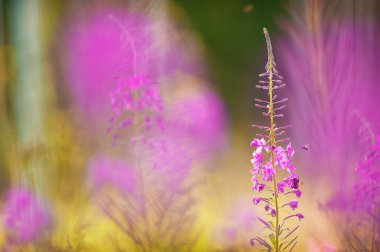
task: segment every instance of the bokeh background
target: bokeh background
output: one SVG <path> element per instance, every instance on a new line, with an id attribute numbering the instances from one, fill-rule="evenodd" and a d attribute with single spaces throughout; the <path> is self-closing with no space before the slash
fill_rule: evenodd
<path id="1" fill-rule="evenodd" d="M 259 251 L 259 247 L 250 248 L 249 240 L 263 231 L 256 217 L 263 213 L 252 202 L 250 163 L 252 149 L 248 146 L 257 132 L 250 124 L 267 123 L 254 104 L 254 98 L 263 98 L 266 94 L 255 89 L 259 73 L 264 72 L 267 54 L 262 28 L 266 27 L 270 31 L 279 72 L 286 78 L 288 87 L 279 94 L 290 99 L 283 122 L 296 125 L 288 133 L 295 147 L 296 165 L 303 191 L 299 209 L 306 217 L 301 223 L 296 251 L 378 251 L 380 247 L 379 194 L 376 184 L 380 167 L 377 159 L 372 164 L 371 176 L 358 173 L 358 164 L 368 161 L 368 152 L 377 157 L 380 115 L 378 108 L 380 93 L 378 66 L 380 53 L 379 33 L 380 1 L 368 0 L 325 1 L 319 0 L 225 0 L 221 1 L 183 0 L 105 0 L 101 1 L 47 0 L 1 0 L 0 6 L 0 189 L 2 226 L 0 243 L 4 251 Z M 120 112 L 123 85 L 134 85 L 134 93 L 145 87 L 150 93 L 140 107 Z M 353 219 L 367 220 L 370 214 L 368 222 L 356 225 Z M 359 190 L 362 196 L 358 201 L 355 196 Z M 166 147 L 156 146 L 164 141 Z M 358 209 L 354 203 L 362 201 Z M 364 180 L 366 189 L 360 189 Z"/>

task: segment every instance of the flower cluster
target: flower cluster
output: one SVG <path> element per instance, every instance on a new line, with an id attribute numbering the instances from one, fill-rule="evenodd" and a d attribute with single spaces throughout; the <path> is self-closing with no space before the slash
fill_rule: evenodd
<path id="1" fill-rule="evenodd" d="M 196 94 L 189 95 L 182 86 L 178 87 L 183 70 L 164 65 L 177 65 L 171 58 L 176 54 L 171 42 L 164 46 L 170 48 L 168 55 L 164 54 L 160 56 L 160 47 L 155 46 L 158 40 L 151 30 L 152 26 L 158 26 L 142 12 L 134 15 L 110 14 L 100 18 L 99 24 L 95 23 L 94 32 L 96 36 L 102 30 L 107 30 L 106 34 L 96 39 L 108 41 L 104 56 L 107 61 L 94 64 L 94 69 L 100 70 L 104 68 L 108 70 L 100 81 L 96 80 L 95 86 L 103 86 L 98 94 L 103 102 L 104 97 L 108 98 L 108 113 L 97 113 L 110 115 L 106 132 L 112 135 L 112 142 L 116 145 L 113 149 L 112 158 L 106 154 L 97 155 L 89 164 L 89 182 L 95 200 L 102 211 L 133 242 L 119 245 L 132 247 L 118 249 L 147 251 L 158 250 L 167 251 L 174 247 L 176 251 L 187 251 L 196 239 L 194 230 L 194 213 L 193 209 L 195 204 L 194 189 L 196 182 L 192 175 L 194 164 L 204 163 L 211 153 L 221 145 L 224 126 L 224 114 L 219 97 L 212 92 L 200 88 Z M 93 51 L 90 43 L 86 49 L 86 53 L 91 54 L 101 48 Z"/>
<path id="2" fill-rule="evenodd" d="M 289 243 L 286 239 L 290 237 L 299 226 L 291 229 L 284 226 L 286 220 L 296 217 L 300 220 L 305 217 L 300 213 L 288 214 L 285 216 L 280 215 L 280 209 L 285 208 L 284 213 L 288 210 L 292 211 L 298 209 L 299 203 L 296 199 L 301 197 L 300 182 L 299 178 L 295 172 L 296 169 L 292 161 L 295 152 L 289 138 L 278 139 L 285 133 L 285 129 L 291 126 L 280 127 L 275 124 L 275 118 L 280 117 L 285 117 L 277 112 L 285 108 L 286 98 L 281 100 L 274 94 L 274 90 L 284 87 L 283 78 L 276 70 L 270 39 L 267 31 L 264 27 L 264 33 L 266 38 L 268 50 L 268 62 L 266 66 L 266 72 L 260 75 L 260 77 L 267 77 L 267 80 L 260 80 L 261 85 L 255 86 L 260 89 L 268 90 L 269 100 L 255 99 L 257 108 L 261 108 L 267 110 L 262 114 L 270 119 L 270 127 L 264 126 L 253 125 L 253 127 L 264 130 L 268 135 L 257 134 L 258 138 L 253 139 L 250 146 L 254 148 L 251 161 L 253 167 L 250 171 L 252 175 L 252 190 L 258 193 L 264 194 L 269 192 L 269 196 L 255 196 L 252 201 L 254 205 L 263 204 L 265 212 L 274 220 L 265 221 L 259 217 L 259 221 L 272 232 L 268 235 L 269 242 L 259 236 L 251 239 L 252 247 L 256 241 L 270 251 L 281 251 L 289 248 L 289 252 L 294 248 L 297 242 L 295 236 Z M 289 142 L 284 148 L 281 143 Z"/>
<path id="3" fill-rule="evenodd" d="M 177 97 L 181 94 L 176 95 L 177 99 L 172 102 L 170 102 L 166 108 L 164 119 L 165 126 L 170 135 L 175 134 L 179 140 L 184 138 L 180 136 L 192 136 L 187 138 L 186 141 L 181 141 L 177 146 L 183 146 L 187 149 L 186 151 L 192 158 L 200 160 L 208 157 L 225 144 L 224 143 L 225 117 L 222 100 L 215 93 L 210 90 L 202 90 L 195 93 L 188 93 L 182 97 Z"/>
<path id="4" fill-rule="evenodd" d="M 115 89 L 112 90 L 109 94 L 109 102 L 111 106 L 113 115 L 110 120 L 110 126 L 107 131 L 110 131 L 115 128 L 123 129 L 136 124 L 146 129 L 151 129 L 154 124 L 159 125 L 161 121 L 161 117 L 155 114 L 162 111 L 163 103 L 159 93 L 159 89 L 157 84 L 144 75 L 135 75 L 119 81 Z M 142 113 L 144 110 L 145 116 L 139 119 L 133 118 L 133 112 Z"/>
<path id="5" fill-rule="evenodd" d="M 35 242 L 40 238 L 43 233 L 51 225 L 51 218 L 50 213 L 46 207 L 29 191 L 25 189 L 20 188 L 18 189 L 14 189 L 8 193 L 4 210 L 5 220 L 5 225 L 7 232 L 7 243 L 14 244 Z"/>
<path id="6" fill-rule="evenodd" d="M 367 211 L 369 215 L 374 216 L 379 215 L 378 210 L 380 203 L 379 193 L 380 175 L 380 133 L 377 137 L 376 142 L 371 148 L 369 152 L 365 155 L 364 160 L 357 162 L 356 171 L 358 175 L 358 179 L 354 187 L 355 191 L 354 200 L 354 207 L 357 209 L 363 209 Z"/>
<path id="7" fill-rule="evenodd" d="M 222 213 L 222 221 L 214 226 L 212 234 L 212 238 L 219 246 L 224 251 L 250 251 L 249 243 L 243 242 L 250 239 L 250 233 L 254 231 L 255 221 L 257 217 L 255 213 L 248 208 L 250 203 L 245 200 L 247 199 L 234 199 Z"/>
<path id="8" fill-rule="evenodd" d="M 292 113 L 292 123 L 304 125 L 292 134 L 294 141 L 299 143 L 306 138 L 315 151 L 312 155 L 302 155 L 299 160 L 304 164 L 304 175 L 309 176 L 312 188 L 322 183 L 328 183 L 331 196 L 319 205 L 321 209 L 327 216 L 340 240 L 341 251 L 372 251 L 377 249 L 368 250 L 372 246 L 371 237 L 377 236 L 372 231 L 377 224 L 368 214 L 375 205 L 373 200 L 380 192 L 372 185 L 377 177 L 374 164 L 375 156 L 373 150 L 368 150 L 368 146 L 374 145 L 367 142 L 367 135 L 361 135 L 360 131 L 368 125 L 379 125 L 380 113 L 373 112 L 378 105 L 380 85 L 378 85 L 379 73 L 377 69 L 379 57 L 372 57 L 380 52 L 378 31 L 372 29 L 376 22 L 372 17 L 371 5 L 361 8 L 360 15 L 367 18 L 358 20 L 349 15 L 335 15 L 342 6 L 333 11 L 328 7 L 330 3 L 323 1 L 303 1 L 302 7 L 299 3 L 290 6 L 289 11 L 294 18 L 288 22 L 281 22 L 281 26 L 290 36 L 279 41 L 280 55 L 287 77 L 292 83 L 290 90 L 292 97 L 292 108 L 297 109 L 297 113 Z M 353 171 L 358 155 L 363 156 L 356 166 L 357 172 Z M 363 124 L 363 118 L 369 122 Z M 363 151 L 368 152 L 362 155 Z"/>
<path id="9" fill-rule="evenodd" d="M 96 157 L 90 162 L 89 167 L 89 178 L 91 186 L 93 190 L 100 190 L 104 187 L 108 186 L 112 187 L 122 193 L 126 195 L 133 193 L 136 189 L 136 181 L 137 175 L 135 169 L 122 160 L 112 160 L 106 157 Z"/>
<path id="10" fill-rule="evenodd" d="M 287 187 L 292 190 L 297 197 L 300 197 L 302 191 L 298 190 L 299 186 L 299 180 L 298 176 L 294 173 L 295 169 L 291 162 L 294 154 L 295 153 L 290 142 L 285 149 L 281 146 L 276 147 L 272 146 L 268 146 L 264 139 L 255 139 L 251 143 L 251 147 L 256 147 L 256 150 L 252 152 L 253 157 L 251 160 L 253 167 L 250 171 L 253 175 L 252 179 L 253 185 L 252 189 L 257 192 L 260 192 L 264 189 L 265 185 L 259 183 L 257 177 L 260 173 L 262 175 L 261 180 L 267 182 L 273 182 L 273 177 L 276 173 L 276 167 L 277 167 L 288 172 L 289 176 L 285 178 L 280 182 L 277 182 L 277 193 L 280 194 L 285 192 L 285 188 Z M 272 152 L 274 153 L 274 163 L 275 167 L 273 167 L 271 161 L 263 162 L 263 150 L 267 153 Z"/>
<path id="11" fill-rule="evenodd" d="M 339 245 L 342 251 L 376 251 L 380 246 L 380 199 L 379 195 L 380 187 L 380 134 L 376 135 L 372 130 L 371 124 L 363 118 L 360 118 L 362 122 L 365 134 L 359 130 L 359 146 L 363 149 L 360 152 L 359 158 L 356 162 L 353 184 L 343 192 L 336 193 L 328 200 L 326 204 L 321 204 L 321 208 L 328 216 L 335 225 L 344 225 L 343 231 L 338 232 L 341 240 Z"/>
<path id="12" fill-rule="evenodd" d="M 354 221 L 359 228 L 354 229 L 349 235 L 360 241 L 360 243 L 353 244 L 357 250 L 364 251 L 364 250 L 371 251 L 370 248 L 379 248 L 380 244 L 380 198 L 379 194 L 380 190 L 380 134 L 377 135 L 376 140 L 373 133 L 372 145 L 367 153 L 362 160 L 357 162 L 356 169 L 356 182 L 354 185 L 354 195 L 352 201 L 353 213 L 357 213 L 353 216 L 360 217 Z"/>

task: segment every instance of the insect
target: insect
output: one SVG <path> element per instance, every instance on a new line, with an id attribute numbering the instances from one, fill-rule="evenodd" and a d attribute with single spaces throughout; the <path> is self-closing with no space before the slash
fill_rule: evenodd
<path id="1" fill-rule="evenodd" d="M 242 10 L 246 13 L 248 13 L 252 12 L 254 8 L 252 4 L 249 4 L 243 7 L 245 8 Z"/>
<path id="2" fill-rule="evenodd" d="M 304 144 L 306 145 L 302 145 L 301 148 L 307 151 L 309 151 L 310 147 L 309 148 L 309 144 Z"/>

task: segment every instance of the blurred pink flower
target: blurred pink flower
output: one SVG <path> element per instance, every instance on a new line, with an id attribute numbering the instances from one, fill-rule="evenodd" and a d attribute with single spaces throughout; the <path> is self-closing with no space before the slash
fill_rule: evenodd
<path id="1" fill-rule="evenodd" d="M 142 250 L 150 250 L 164 247 L 165 251 L 174 246 L 187 248 L 192 229 L 194 224 L 193 209 L 194 204 L 193 189 L 194 185 L 189 178 L 191 162 L 181 146 L 174 145 L 165 137 L 155 137 L 153 138 L 142 138 L 126 152 L 125 161 L 111 159 L 103 157 L 94 159 L 89 166 L 89 174 L 90 183 L 95 193 L 93 194 L 99 207 L 106 216 L 126 234 L 129 238 L 133 239 L 134 244 Z M 117 195 L 106 189 L 113 188 L 117 190 Z M 172 241 L 169 237 L 175 237 Z"/>
<path id="2" fill-rule="evenodd" d="M 118 84 L 145 74 L 145 78 L 156 79 L 163 67 L 161 51 L 158 51 L 151 29 L 152 23 L 145 15 L 114 9 L 116 10 L 103 10 L 98 12 L 83 20 L 76 18 L 71 21 L 66 46 L 68 49 L 67 64 L 68 76 L 68 83 L 71 89 L 75 103 L 84 114 L 89 118 L 98 117 L 106 112 L 108 95 Z M 137 84 L 141 82 L 127 81 L 131 84 Z"/>
<path id="3" fill-rule="evenodd" d="M 380 207 L 380 186 L 379 188 L 380 180 L 380 151 L 377 146 L 379 147 L 380 141 L 376 140 L 379 142 L 374 143 L 368 150 L 367 154 L 363 157 L 357 162 L 356 171 L 357 175 L 355 180 L 354 189 L 354 194 L 353 205 L 355 210 L 364 210 L 370 216 L 374 217 L 374 221 L 380 222 L 380 214 L 377 212 Z"/>
<path id="4" fill-rule="evenodd" d="M 125 161 L 119 160 L 115 160 L 108 158 L 104 156 L 99 156 L 90 161 L 89 168 L 89 179 L 91 186 L 94 190 L 99 190 L 105 186 L 115 187 L 118 191 L 127 195 L 135 190 L 138 183 L 136 171 L 129 165 Z"/>
<path id="5" fill-rule="evenodd" d="M 282 25 L 289 37 L 280 40 L 279 47 L 280 62 L 285 69 L 292 97 L 290 107 L 292 122 L 303 126 L 291 133 L 297 146 L 306 146 L 309 151 L 300 156 L 299 160 L 304 168 L 305 174 L 315 186 L 325 183 L 331 185 L 331 195 L 329 200 L 320 204 L 327 213 L 336 213 L 331 219 L 337 228 L 337 232 L 341 237 L 345 251 L 363 251 L 359 247 L 367 243 L 355 234 L 364 234 L 363 230 L 371 230 L 370 226 L 359 227 L 353 217 L 356 213 L 352 216 L 353 197 L 355 190 L 353 183 L 356 177 L 363 181 L 363 177 L 359 178 L 355 172 L 355 164 L 363 150 L 368 150 L 368 145 L 360 134 L 363 124 L 361 118 L 365 118 L 370 125 L 377 125 L 380 121 L 380 114 L 376 112 L 380 96 L 379 73 L 378 69 L 380 48 L 378 41 L 378 33 L 369 19 L 354 18 L 350 21 L 350 15 L 336 15 L 324 1 L 301 1 L 299 5 L 293 7 L 291 13 L 293 18 L 292 22 L 283 19 Z"/>
<path id="6" fill-rule="evenodd" d="M 213 91 L 203 91 L 196 94 L 177 99 L 172 102 L 170 85 L 177 85 L 169 80 L 178 72 L 197 74 L 193 56 L 187 54 L 187 50 L 174 39 L 170 39 L 173 34 L 173 29 L 169 23 L 163 26 L 159 39 L 153 29 L 161 20 L 153 20 L 147 17 L 145 13 L 141 13 L 114 9 L 109 11 L 103 9 L 83 19 L 75 18 L 70 22 L 69 35 L 66 44 L 68 50 L 67 63 L 68 83 L 75 103 L 86 119 L 99 119 L 93 125 L 112 134 L 113 143 L 125 145 L 126 139 L 134 141 L 144 135 L 148 138 L 152 135 L 175 135 L 175 137 L 170 136 L 172 144 L 183 147 L 187 152 L 186 156 L 193 161 L 208 157 L 224 144 L 225 116 L 223 105 L 219 97 Z M 166 85 L 170 101 L 165 111 L 163 101 L 166 97 L 160 94 Z"/>
<path id="7" fill-rule="evenodd" d="M 99 118 L 103 119 L 111 114 L 107 109 L 108 95 L 122 90 L 125 85 L 138 85 L 161 81 L 162 78 L 166 78 L 180 70 L 195 72 L 194 56 L 188 55 L 186 51 L 173 37 L 174 30 L 168 22 L 160 28 L 160 37 L 156 33 L 158 23 L 163 20 L 153 20 L 144 13 L 128 11 L 121 9 L 103 9 L 99 11 L 95 11 L 85 18 L 73 17 L 69 24 L 64 46 L 68 49 L 67 62 L 67 79 L 74 102 L 82 113 L 88 119 Z M 130 104 L 125 95 L 123 106 L 140 107 L 149 106 L 153 100 L 141 100 L 141 104 Z M 148 92 L 147 97 L 157 99 L 155 85 L 143 92 Z M 114 103 L 113 110 L 117 107 Z"/>
<path id="8" fill-rule="evenodd" d="M 307 243 L 308 250 L 306 251 L 313 252 L 338 252 L 339 250 L 332 244 L 328 242 L 317 243 L 317 242 L 313 240 L 309 240 Z"/>
<path id="9" fill-rule="evenodd" d="M 297 146 L 302 146 L 307 142 L 311 147 L 310 151 L 300 156 L 300 161 L 304 163 L 304 174 L 314 178 L 316 174 L 321 178 L 326 179 L 341 188 L 348 188 L 353 172 L 354 162 L 361 148 L 357 143 L 358 135 L 361 122 L 357 114 L 361 115 L 371 122 L 379 122 L 379 113 L 374 113 L 373 109 L 377 107 L 380 91 L 378 83 L 379 72 L 376 68 L 378 60 L 376 56 L 380 51 L 373 37 L 373 32 L 366 28 L 366 24 L 359 25 L 346 21 L 327 18 L 310 4 L 304 4 L 303 10 L 307 15 L 298 12 L 292 13 L 297 17 L 302 16 L 297 23 L 283 22 L 285 31 L 290 34 L 289 38 L 280 40 L 278 53 L 281 59 L 281 64 L 286 71 L 285 75 L 289 81 L 289 93 L 292 97 L 290 104 L 291 119 L 295 124 L 303 126 L 291 133 Z"/>
<path id="10" fill-rule="evenodd" d="M 165 47 L 156 42 L 163 38 L 167 39 L 166 29 L 159 37 L 151 28 L 162 20 L 149 20 L 144 13 L 124 13 L 117 11 L 99 13 L 83 24 L 84 31 L 74 31 L 70 43 L 69 67 L 70 83 L 75 103 L 89 119 L 94 116 L 102 122 L 109 121 L 107 132 L 112 133 L 116 151 L 122 151 L 123 158 L 117 161 L 104 156 L 94 158 L 89 164 L 89 180 L 92 187 L 100 190 L 95 193 L 101 210 L 142 250 L 152 250 L 156 246 L 163 250 L 171 246 L 182 247 L 190 246 L 188 237 L 193 226 L 193 208 L 194 204 L 193 191 L 194 183 L 189 174 L 194 163 L 211 154 L 222 145 L 225 125 L 223 105 L 220 99 L 215 93 L 208 91 L 192 96 L 173 99 L 172 82 L 171 75 L 184 67 L 183 51 L 169 39 Z M 107 186 L 115 187 L 122 195 L 114 194 L 102 189 Z M 102 120 L 108 116 L 110 120 Z"/>
<path id="11" fill-rule="evenodd" d="M 124 131 L 128 128 L 140 128 L 143 130 L 150 130 L 155 127 L 162 127 L 161 122 L 162 120 L 159 114 L 163 108 L 163 102 L 159 93 L 158 85 L 143 75 L 138 75 L 134 76 L 130 76 L 125 80 L 121 80 L 117 85 L 109 94 L 109 100 L 112 111 L 112 115 L 107 132 L 112 132 L 118 136 L 120 131 Z M 137 117 L 134 115 L 140 115 Z"/>
<path id="12" fill-rule="evenodd" d="M 231 203 L 229 208 L 222 215 L 223 219 L 221 224 L 216 225 L 215 229 L 213 232 L 213 238 L 219 243 L 223 245 L 224 250 L 229 251 L 228 248 L 232 251 L 234 251 L 238 248 L 249 248 L 249 243 L 247 243 L 248 238 L 249 239 L 252 232 L 257 229 L 255 226 L 256 219 L 257 217 L 254 211 L 249 210 L 250 208 L 246 206 L 247 202 L 244 202 L 239 200 L 235 200 L 235 201 Z"/>
<path id="13" fill-rule="evenodd" d="M 8 193 L 4 209 L 4 213 L 5 217 L 4 222 L 9 241 L 7 242 L 16 243 L 25 243 L 37 241 L 40 237 L 49 227 L 51 223 L 51 216 L 49 210 L 44 206 L 42 201 L 37 198 L 32 192 L 22 188 L 13 189 Z"/>
<path id="14" fill-rule="evenodd" d="M 226 118 L 224 107 L 222 101 L 218 95 L 211 91 L 204 91 L 196 94 L 181 98 L 169 105 L 164 115 L 165 123 L 168 133 L 174 135 L 180 139 L 181 143 L 187 151 L 189 155 L 196 159 L 208 157 L 214 152 L 222 148 L 225 142 Z"/>

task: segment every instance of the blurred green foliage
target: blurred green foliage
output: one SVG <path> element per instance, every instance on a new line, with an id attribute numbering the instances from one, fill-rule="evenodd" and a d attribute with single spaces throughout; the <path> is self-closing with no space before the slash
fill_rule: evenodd
<path id="1" fill-rule="evenodd" d="M 225 0 L 221 1 L 213 0 L 206 1 L 202 0 L 175 0 L 181 5 L 186 12 L 195 31 L 198 32 L 206 48 L 207 59 L 206 60 L 210 67 L 211 77 L 214 83 L 226 102 L 230 115 L 234 119 L 238 119 L 246 115 L 245 111 L 252 109 L 253 84 L 256 79 L 257 72 L 263 69 L 265 61 L 265 41 L 262 32 L 264 25 L 273 34 L 275 39 L 277 18 L 286 15 L 286 5 L 290 0 Z"/>

